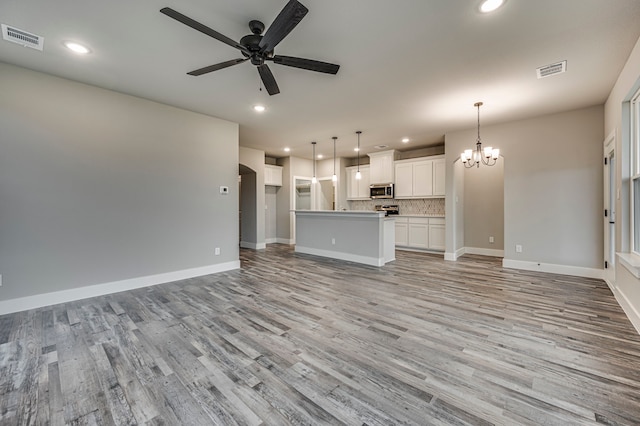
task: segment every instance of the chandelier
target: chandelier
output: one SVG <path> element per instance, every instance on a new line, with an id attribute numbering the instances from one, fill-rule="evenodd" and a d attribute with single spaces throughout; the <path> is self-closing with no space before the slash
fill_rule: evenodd
<path id="1" fill-rule="evenodd" d="M 473 105 L 478 109 L 477 129 L 478 129 L 477 133 L 476 150 L 468 149 L 463 152 L 460 157 L 462 162 L 467 169 L 475 166 L 479 168 L 481 163 L 487 166 L 491 166 L 495 165 L 500 154 L 500 149 L 489 147 L 482 148 L 480 133 L 480 108 L 483 104 L 482 102 L 478 102 Z"/>

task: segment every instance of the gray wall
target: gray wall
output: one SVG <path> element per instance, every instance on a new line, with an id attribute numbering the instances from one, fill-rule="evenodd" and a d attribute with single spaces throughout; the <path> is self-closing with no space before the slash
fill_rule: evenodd
<path id="1" fill-rule="evenodd" d="M 2 300 L 234 261 L 238 259 L 237 179 L 238 173 L 238 125 L 233 123 L 0 63 L 0 272 L 3 278 L 0 296 Z M 230 187 L 229 195 L 221 195 L 218 188 L 222 185 Z M 214 256 L 214 247 L 221 247 L 221 256 Z"/>
<path id="2" fill-rule="evenodd" d="M 291 213 L 292 205 L 291 194 L 292 180 L 294 176 L 311 177 L 313 172 L 313 165 L 311 160 L 303 159 L 295 157 L 285 157 L 278 159 L 278 165 L 283 166 L 283 184 L 277 194 L 277 234 L 279 241 L 288 243 L 292 239 L 291 232 L 291 224 L 293 219 Z"/>
<path id="3" fill-rule="evenodd" d="M 254 248 L 264 248 L 265 240 L 265 217 L 262 211 L 265 204 L 264 179 L 264 173 L 265 155 L 264 151 L 243 147 L 239 147 L 239 163 L 255 172 L 255 175 L 248 179 L 253 179 L 249 186 L 243 184 L 243 197 L 248 197 L 252 199 L 244 199 L 242 205 L 243 210 L 242 227 L 242 240 L 243 246 Z"/>
<path id="4" fill-rule="evenodd" d="M 475 248 L 497 250 L 503 250 L 504 246 L 504 162 L 500 158 L 495 165 L 490 167 L 475 167 L 464 170 L 464 200 L 465 204 L 464 215 L 464 246 L 468 248 Z M 494 243 L 489 242 L 489 236 L 494 236 Z"/>
<path id="5" fill-rule="evenodd" d="M 505 259 L 601 269 L 603 260 L 602 204 L 603 196 L 602 157 L 603 105 L 588 108 L 492 126 L 483 126 L 483 141 L 501 149 L 504 161 L 504 223 Z M 475 139 L 474 130 L 446 134 L 447 190 L 447 253 L 456 249 L 453 239 L 454 233 L 449 227 L 456 223 L 452 214 L 454 178 L 453 165 L 464 148 L 472 146 Z M 523 253 L 515 253 L 515 244 L 523 245 Z"/>
<path id="6" fill-rule="evenodd" d="M 280 187 L 270 186 L 265 186 L 265 241 L 270 242 L 274 241 L 277 237 L 277 194 L 281 189 Z"/>
<path id="7" fill-rule="evenodd" d="M 630 209 L 630 187 L 629 183 L 630 171 L 629 163 L 630 155 L 628 121 L 622 117 L 622 106 L 640 86 L 640 39 L 639 39 L 608 98 L 605 107 L 605 127 L 601 137 L 603 141 L 608 134 L 614 134 L 616 139 L 615 149 L 616 165 L 616 185 L 621 195 L 616 204 L 616 251 L 623 252 L 628 252 L 631 246 L 629 235 L 631 226 Z M 633 275 L 616 258 L 615 271 L 615 283 L 609 283 L 612 287 L 617 298 L 634 324 L 636 329 L 640 331 L 640 280 Z"/>

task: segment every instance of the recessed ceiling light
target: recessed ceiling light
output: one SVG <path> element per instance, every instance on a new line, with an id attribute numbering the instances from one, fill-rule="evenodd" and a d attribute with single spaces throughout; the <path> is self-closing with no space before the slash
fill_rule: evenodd
<path id="1" fill-rule="evenodd" d="M 497 9 L 503 5 L 504 4 L 504 0 L 484 0 L 480 6 L 480 11 L 483 13 L 488 13 L 493 11 Z"/>
<path id="2" fill-rule="evenodd" d="M 404 143 L 408 143 L 410 141 L 409 138 L 403 138 L 402 141 Z"/>
<path id="3" fill-rule="evenodd" d="M 83 45 L 76 42 L 75 42 L 68 41 L 64 42 L 65 48 L 66 47 L 75 53 L 80 54 L 86 54 L 90 53 L 90 49 L 87 47 Z"/>
<path id="4" fill-rule="evenodd" d="M 354 151 L 357 152 L 359 151 L 359 148 L 355 147 L 357 148 L 354 148 Z"/>
<path id="5" fill-rule="evenodd" d="M 285 147 L 284 150 L 286 152 L 290 152 L 290 148 L 289 147 Z"/>
<path id="6" fill-rule="evenodd" d="M 262 105 L 254 105 L 253 108 L 256 112 L 264 112 L 266 109 L 266 107 Z"/>
<path id="7" fill-rule="evenodd" d="M 322 159 L 323 157 L 323 155 L 322 154 L 318 154 L 317 157 L 318 159 Z"/>

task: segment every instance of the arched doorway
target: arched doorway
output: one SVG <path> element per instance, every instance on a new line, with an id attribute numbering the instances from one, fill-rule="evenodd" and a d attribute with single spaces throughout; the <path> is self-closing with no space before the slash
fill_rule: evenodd
<path id="1" fill-rule="evenodd" d="M 257 175 L 254 170 L 242 164 L 239 164 L 239 241 L 240 247 L 249 248 L 255 248 L 258 240 L 257 229 L 257 204 L 256 200 L 257 188 Z"/>

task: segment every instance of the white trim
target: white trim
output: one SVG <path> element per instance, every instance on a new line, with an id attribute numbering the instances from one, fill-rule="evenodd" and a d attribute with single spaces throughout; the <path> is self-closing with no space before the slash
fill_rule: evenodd
<path id="1" fill-rule="evenodd" d="M 378 258 L 358 255 L 348 253 L 312 248 L 295 245 L 295 252 L 314 255 L 323 257 L 327 257 L 364 264 L 374 266 L 383 266 L 385 262 L 383 257 Z"/>
<path id="2" fill-rule="evenodd" d="M 508 259 L 504 258 L 502 264 L 504 268 L 520 269 L 524 270 L 544 272 L 583 277 L 590 278 L 603 279 L 603 269 L 598 269 L 563 265 L 543 263 L 527 261 L 523 261 Z"/>
<path id="3" fill-rule="evenodd" d="M 257 243 L 241 241 L 240 243 L 240 247 L 243 248 L 247 248 L 257 250 L 263 249 L 267 248 L 265 243 Z"/>
<path id="4" fill-rule="evenodd" d="M 442 250 L 435 249 L 421 248 L 416 248 L 404 246 L 398 246 L 400 245 L 396 246 L 396 250 L 415 252 L 427 253 L 432 254 L 443 254 Z"/>
<path id="5" fill-rule="evenodd" d="M 465 247 L 462 247 L 452 253 L 450 252 L 446 252 L 445 255 L 445 260 L 451 261 L 455 261 L 461 256 L 465 254 Z"/>
<path id="6" fill-rule="evenodd" d="M 632 253 L 628 253 L 618 252 L 616 254 L 618 258 L 620 264 L 624 266 L 635 278 L 640 279 L 640 257 L 636 254 Z"/>
<path id="7" fill-rule="evenodd" d="M 283 244 L 291 245 L 295 244 L 295 241 L 292 239 L 281 238 L 277 238 L 276 241 L 276 243 Z"/>
<path id="8" fill-rule="evenodd" d="M 494 249 L 481 248 L 471 247 L 465 247 L 464 251 L 466 255 L 467 254 L 471 254 L 487 256 L 496 257 L 504 257 L 504 250 Z"/>
<path id="9" fill-rule="evenodd" d="M 266 238 L 265 240 L 265 244 L 270 244 L 277 243 L 277 238 Z"/>
<path id="10" fill-rule="evenodd" d="M 630 301 L 625 294 L 614 285 L 605 280 L 621 308 L 622 308 L 628 318 L 638 333 L 640 334 L 640 314 Z"/>
<path id="11" fill-rule="evenodd" d="M 146 287 L 217 273 L 240 268 L 240 260 L 230 262 L 182 270 L 134 278 L 71 289 L 0 301 L 0 315 L 23 311 L 37 308 L 115 293 L 139 288 Z"/>

